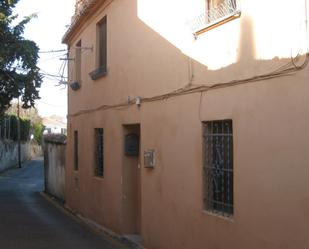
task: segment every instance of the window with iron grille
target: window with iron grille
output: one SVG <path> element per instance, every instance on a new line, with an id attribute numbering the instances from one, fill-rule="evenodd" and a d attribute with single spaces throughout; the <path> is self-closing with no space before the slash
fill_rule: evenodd
<path id="1" fill-rule="evenodd" d="M 104 132 L 103 128 L 95 128 L 95 176 L 98 176 L 103 177 L 104 175 Z"/>
<path id="2" fill-rule="evenodd" d="M 203 123 L 203 128 L 204 144 L 203 148 L 204 160 L 203 164 L 204 204 L 204 209 L 211 212 L 225 216 L 229 216 L 233 215 L 233 133 L 232 120 L 223 120 L 219 121 L 211 121 Z"/>
<path id="3" fill-rule="evenodd" d="M 77 170 L 79 169 L 78 160 L 78 131 L 74 131 L 74 170 L 78 171 Z"/>

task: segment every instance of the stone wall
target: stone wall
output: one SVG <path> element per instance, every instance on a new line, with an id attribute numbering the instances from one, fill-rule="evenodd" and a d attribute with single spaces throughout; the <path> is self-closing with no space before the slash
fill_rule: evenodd
<path id="1" fill-rule="evenodd" d="M 0 172 L 18 165 L 18 143 L 16 142 L 11 141 L 7 140 L 0 140 Z M 22 143 L 21 146 L 21 161 L 23 162 L 34 158 L 41 155 L 42 153 L 41 146 L 38 145 L 32 142 L 28 142 L 26 143 Z"/>
<path id="2" fill-rule="evenodd" d="M 46 136 L 44 139 L 44 159 L 45 181 L 45 192 L 55 197 L 60 200 L 65 201 L 65 158 L 66 140 L 65 136 L 61 135 L 53 135 L 51 136 Z"/>

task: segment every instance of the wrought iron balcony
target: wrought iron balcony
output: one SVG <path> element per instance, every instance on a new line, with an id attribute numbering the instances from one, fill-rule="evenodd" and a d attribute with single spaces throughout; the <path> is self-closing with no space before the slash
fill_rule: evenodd
<path id="1" fill-rule="evenodd" d="M 218 5 L 214 7 L 207 7 L 206 11 L 189 22 L 190 27 L 193 33 L 193 34 L 197 35 L 222 23 L 224 23 L 233 19 L 240 16 L 240 5 L 238 1 L 239 0 L 225 0 L 225 1 Z"/>

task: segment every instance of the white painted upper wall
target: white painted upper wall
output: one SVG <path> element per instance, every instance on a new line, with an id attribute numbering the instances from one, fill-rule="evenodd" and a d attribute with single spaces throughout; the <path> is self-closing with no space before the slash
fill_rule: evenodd
<path id="1" fill-rule="evenodd" d="M 198 85 L 210 85 L 254 77 L 275 71 L 291 62 L 290 57 L 299 54 L 305 54 L 307 50 L 307 40 L 305 6 L 306 0 L 296 0 L 292 3 L 287 1 L 271 0 L 266 1 L 240 0 L 241 17 L 221 25 L 200 35 L 195 39 L 188 22 L 205 11 L 204 0 L 110 0 L 98 8 L 97 12 L 87 17 L 79 27 L 70 35 L 70 55 L 69 68 L 70 82 L 74 82 L 75 68 L 75 44 L 82 39 L 82 47 L 93 47 L 93 50 L 83 49 L 81 61 L 82 66 L 81 89 L 76 91 L 69 90 L 70 113 L 96 108 L 103 105 L 112 105 L 126 102 L 137 96 L 144 98 L 169 93 L 192 83 Z M 107 14 L 107 75 L 95 81 L 91 80 L 89 73 L 96 69 L 96 57 L 98 53 L 96 43 L 96 24 Z M 299 65 L 303 63 L 303 58 L 295 62 Z"/>
<path id="2" fill-rule="evenodd" d="M 138 4 L 138 17 L 147 25 L 186 54 L 205 65 L 214 70 L 224 67 L 237 62 L 242 55 L 242 52 L 249 53 L 255 60 L 269 60 L 275 57 L 284 58 L 288 58 L 292 55 L 303 54 L 307 51 L 306 18 L 305 6 L 306 0 L 285 1 L 275 0 L 262 0 L 258 1 L 252 0 L 239 0 L 238 3 L 242 12 L 241 17 L 198 36 L 198 40 L 194 40 L 188 22 L 205 11 L 205 0 L 158 0 L 154 1 L 146 0 L 137 0 Z M 248 48 L 242 48 L 244 43 Z"/>

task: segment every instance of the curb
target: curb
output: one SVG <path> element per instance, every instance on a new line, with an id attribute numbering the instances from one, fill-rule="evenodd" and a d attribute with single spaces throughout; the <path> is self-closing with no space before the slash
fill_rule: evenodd
<path id="1" fill-rule="evenodd" d="M 46 200 L 59 210 L 65 214 L 78 223 L 84 226 L 88 229 L 96 234 L 101 236 L 106 240 L 110 242 L 121 249 L 147 249 L 127 238 L 128 237 L 121 236 L 106 228 L 84 217 L 68 207 L 61 201 L 45 192 L 40 192 L 40 195 Z"/>

